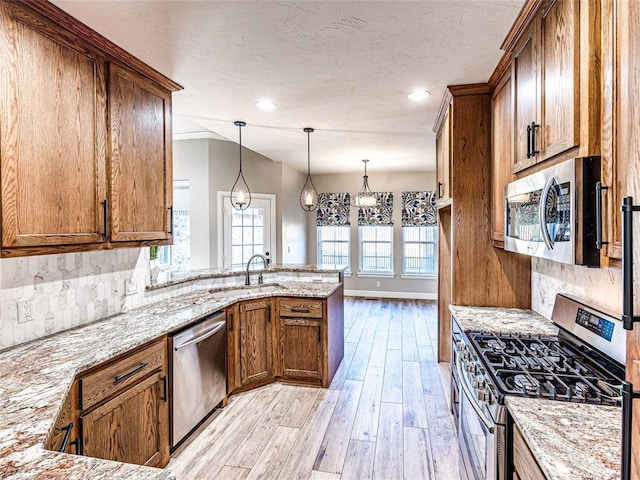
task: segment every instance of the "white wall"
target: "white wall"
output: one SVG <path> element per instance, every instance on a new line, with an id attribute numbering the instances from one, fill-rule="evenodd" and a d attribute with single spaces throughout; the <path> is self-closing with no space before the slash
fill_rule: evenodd
<path id="1" fill-rule="evenodd" d="M 191 204 L 192 268 L 222 268 L 218 263 L 218 225 L 217 218 L 218 206 L 217 191 L 230 191 L 236 179 L 239 166 L 238 143 L 213 139 L 190 140 L 174 140 L 174 179 L 189 180 L 191 185 L 199 187 L 191 189 Z M 299 205 L 297 196 L 304 182 L 304 174 L 243 147 L 243 173 L 252 193 L 274 194 L 276 198 L 276 246 L 275 259 L 277 263 L 305 264 L 307 260 L 306 233 L 308 217 Z"/>
<path id="2" fill-rule="evenodd" d="M 434 190 L 436 183 L 434 172 L 424 172 L 402 173 L 384 172 L 386 173 L 369 173 L 369 185 L 373 191 L 388 191 L 394 193 L 394 270 L 396 274 L 395 278 L 374 278 L 357 276 L 358 264 L 358 244 L 357 209 L 351 208 L 351 268 L 353 272 L 352 277 L 345 277 L 345 292 L 356 295 L 435 299 L 437 292 L 437 281 L 435 277 L 428 279 L 401 279 L 402 265 L 401 191 L 417 191 Z M 318 191 L 326 193 L 347 192 L 354 194 L 361 188 L 363 181 L 362 174 L 355 173 L 349 174 L 314 175 L 313 179 Z M 315 217 L 308 224 L 308 258 L 311 263 L 317 262 L 317 237 L 315 221 Z M 380 281 L 380 287 L 376 286 Z"/>
<path id="3" fill-rule="evenodd" d="M 174 180 L 189 180 L 190 202 L 191 269 L 200 269 L 209 268 L 211 264 L 211 245 L 209 233 L 211 217 L 210 206 L 209 171 L 210 167 L 209 156 L 209 140 L 204 139 L 185 141 L 174 141 L 173 146 L 173 172 Z"/>

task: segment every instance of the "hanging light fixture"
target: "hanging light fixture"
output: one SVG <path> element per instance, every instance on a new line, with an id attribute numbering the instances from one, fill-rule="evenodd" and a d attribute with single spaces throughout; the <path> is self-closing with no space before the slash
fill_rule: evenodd
<path id="1" fill-rule="evenodd" d="M 308 171 L 306 181 L 300 193 L 300 204 L 304 211 L 310 212 L 316 209 L 318 204 L 318 194 L 311 177 L 310 172 L 310 133 L 314 132 L 314 128 L 304 128 L 303 131 L 307 133 L 308 155 Z"/>
<path id="2" fill-rule="evenodd" d="M 368 184 L 367 164 L 370 160 L 364 159 L 362 161 L 364 164 L 364 169 L 363 184 L 361 190 L 355 195 L 351 197 L 351 206 L 358 207 L 372 207 L 377 205 L 377 198 L 375 194 L 371 190 Z"/>
<path id="3" fill-rule="evenodd" d="M 241 131 L 242 127 L 246 126 L 246 123 L 242 121 L 235 121 L 234 124 L 239 128 L 239 172 L 231 191 L 231 203 L 233 207 L 238 210 L 244 210 L 248 208 L 251 202 L 251 193 L 249 187 L 246 182 L 242 170 L 242 138 Z"/>

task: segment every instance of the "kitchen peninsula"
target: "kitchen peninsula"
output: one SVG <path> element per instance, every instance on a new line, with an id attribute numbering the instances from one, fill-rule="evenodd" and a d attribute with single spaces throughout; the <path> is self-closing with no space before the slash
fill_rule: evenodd
<path id="1" fill-rule="evenodd" d="M 277 267 L 265 272 L 265 286 L 273 287 L 266 290 L 259 286 L 252 292 L 237 280 L 244 277 L 244 273 L 221 272 L 217 275 L 200 272 L 179 282 L 175 281 L 166 289 L 155 287 L 148 291 L 150 303 L 140 308 L 41 339 L 4 350 L 0 354 L 0 367 L 3 372 L 0 406 L 0 432 L 4 440 L 0 465 L 0 477 L 24 474 L 73 479 L 104 476 L 109 478 L 138 479 L 146 478 L 163 479 L 176 478 L 169 471 L 88 457 L 54 452 L 43 447 L 59 448 L 50 442 L 58 433 L 53 425 L 61 413 L 63 403 L 77 376 L 130 351 L 165 340 L 168 333 L 174 332 L 214 312 L 230 307 L 242 301 L 260 298 L 299 298 L 316 299 L 332 304 L 323 335 L 327 341 L 328 371 L 341 362 L 343 323 L 341 270 L 327 271 L 306 267 Z M 339 337 L 340 345 L 330 344 Z M 324 377 L 323 383 L 331 380 Z"/>

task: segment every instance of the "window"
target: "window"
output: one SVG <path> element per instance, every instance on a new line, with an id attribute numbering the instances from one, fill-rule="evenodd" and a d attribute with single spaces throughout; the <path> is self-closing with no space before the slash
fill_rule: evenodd
<path id="1" fill-rule="evenodd" d="M 158 260 L 164 270 L 177 271 L 182 271 L 189 270 L 191 262 L 190 239 L 190 186 L 188 180 L 175 180 L 173 183 L 173 191 L 174 207 L 172 211 L 173 216 L 172 220 L 173 232 L 173 245 L 163 246 L 158 249 Z"/>
<path id="2" fill-rule="evenodd" d="M 431 225 L 429 226 L 413 226 L 403 227 L 403 273 L 408 274 L 436 274 L 436 265 L 437 251 L 436 246 L 437 226 Z"/>
<path id="3" fill-rule="evenodd" d="M 359 226 L 360 248 L 360 271 L 364 273 L 393 273 L 393 260 L 392 256 L 393 248 L 393 225 L 388 226 Z"/>
<path id="4" fill-rule="evenodd" d="M 350 226 L 317 226 L 318 244 L 318 265 L 323 268 L 331 268 L 350 267 L 349 257 L 350 249 Z"/>

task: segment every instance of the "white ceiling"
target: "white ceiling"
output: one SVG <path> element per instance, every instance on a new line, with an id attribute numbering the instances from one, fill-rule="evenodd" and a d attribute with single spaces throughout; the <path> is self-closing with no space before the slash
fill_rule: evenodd
<path id="1" fill-rule="evenodd" d="M 312 173 L 362 171 L 362 158 L 370 158 L 369 171 L 435 171 L 435 139 L 431 130 L 445 85 L 486 81 L 503 53 L 498 48 L 523 4 L 523 0 L 323 1 L 53 0 L 55 4 L 186 88 L 174 95 L 174 134 L 209 131 L 237 142 L 238 132 L 232 121 L 241 119 L 249 124 L 243 130 L 243 145 L 274 160 L 284 162 L 299 170 L 306 170 L 306 137 L 303 126 L 317 129 L 311 136 Z M 414 88 L 428 89 L 433 95 L 424 103 L 414 104 L 406 96 Z M 271 113 L 258 110 L 254 103 L 263 97 L 273 100 L 279 107 Z"/>

